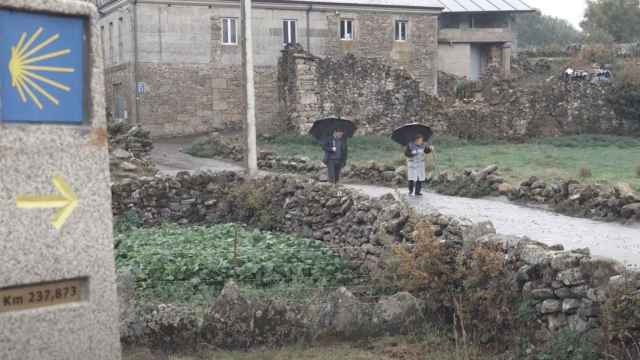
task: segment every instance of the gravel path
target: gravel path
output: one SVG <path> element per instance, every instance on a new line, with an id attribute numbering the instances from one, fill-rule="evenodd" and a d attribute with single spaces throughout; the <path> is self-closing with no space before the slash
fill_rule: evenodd
<path id="1" fill-rule="evenodd" d="M 615 223 L 608 223 L 566 216 L 541 209 L 520 206 L 500 199 L 474 199 L 442 195 L 434 193 L 425 193 L 422 198 L 407 197 L 408 202 L 420 211 L 436 210 L 444 214 L 465 217 L 475 222 L 490 220 L 494 225 L 498 233 L 510 235 L 525 236 L 551 245 L 562 244 L 568 249 L 584 248 L 588 246 L 593 254 L 611 257 L 623 262 L 630 267 L 640 268 L 640 225 L 627 226 Z M 394 192 L 394 190 L 386 187 L 359 185 L 352 185 L 351 187 L 374 197 Z"/>
<path id="2" fill-rule="evenodd" d="M 427 192 L 423 198 L 408 198 L 410 204 L 420 211 L 436 210 L 444 214 L 467 218 L 475 222 L 489 220 L 494 224 L 498 233 L 510 235 L 525 236 L 551 245 L 562 244 L 568 249 L 589 247 L 593 254 L 611 257 L 623 262 L 630 267 L 640 268 L 640 225 L 627 226 L 615 223 L 607 223 L 566 216 L 544 210 L 516 205 L 499 199 L 474 199 L 448 196 Z M 207 170 L 212 171 L 232 170 L 237 171 L 243 168 L 237 164 L 212 159 L 196 158 L 181 152 L 181 143 L 179 140 L 172 142 L 156 142 L 151 156 L 162 173 L 173 175 L 179 171 Z M 394 193 L 393 189 L 385 187 L 360 185 L 347 185 L 373 197 L 378 197 L 388 193 Z"/>

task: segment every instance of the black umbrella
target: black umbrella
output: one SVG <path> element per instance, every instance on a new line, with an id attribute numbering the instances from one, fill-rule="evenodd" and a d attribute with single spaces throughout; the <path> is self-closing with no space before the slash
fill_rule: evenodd
<path id="1" fill-rule="evenodd" d="M 333 135 L 334 131 L 338 128 L 344 129 L 344 137 L 349 138 L 353 136 L 356 130 L 356 126 L 353 122 L 349 120 L 332 117 L 327 118 L 319 119 L 314 122 L 312 127 L 309 132 L 314 138 L 320 141 L 329 137 Z"/>
<path id="2" fill-rule="evenodd" d="M 406 145 L 415 139 L 418 134 L 421 134 L 426 142 L 429 142 L 434 133 L 431 128 L 425 125 L 417 123 L 410 123 L 402 126 L 394 130 L 392 134 L 392 140 L 402 145 Z"/>

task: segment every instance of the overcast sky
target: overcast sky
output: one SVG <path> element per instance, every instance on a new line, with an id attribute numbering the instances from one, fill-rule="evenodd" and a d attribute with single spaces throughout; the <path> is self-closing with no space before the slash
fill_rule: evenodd
<path id="1" fill-rule="evenodd" d="M 586 0 L 523 0 L 530 6 L 540 9 L 543 14 L 562 18 L 567 20 L 579 29 L 579 24 L 583 17 L 586 6 Z"/>

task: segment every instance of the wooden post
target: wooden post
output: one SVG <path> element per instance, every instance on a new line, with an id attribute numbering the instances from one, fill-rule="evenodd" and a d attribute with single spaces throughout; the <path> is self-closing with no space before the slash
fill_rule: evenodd
<path id="1" fill-rule="evenodd" d="M 241 0 L 242 44 L 242 51 L 244 100 L 244 112 L 247 148 L 246 159 L 247 172 L 250 178 L 256 177 L 258 172 L 255 115 L 255 95 L 253 55 L 252 32 L 252 0 Z"/>

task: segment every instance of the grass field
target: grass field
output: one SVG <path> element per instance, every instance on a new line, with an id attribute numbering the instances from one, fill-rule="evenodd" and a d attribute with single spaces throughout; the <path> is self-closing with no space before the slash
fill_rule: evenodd
<path id="1" fill-rule="evenodd" d="M 516 183 L 533 175 L 545 178 L 547 180 L 573 178 L 584 182 L 597 183 L 613 183 L 622 181 L 630 183 L 635 189 L 640 190 L 640 138 L 583 135 L 552 138 L 535 139 L 528 143 L 518 144 L 495 141 L 468 141 L 447 137 L 436 137 L 433 142 L 436 149 L 436 169 L 440 171 L 448 169 L 458 172 L 466 168 L 477 168 L 492 164 L 498 164 L 502 175 L 510 181 Z M 349 146 L 350 162 L 360 163 L 373 160 L 396 165 L 405 163 L 401 147 L 385 137 L 356 137 L 351 140 Z M 308 136 L 282 136 L 260 144 L 261 149 L 268 149 L 285 156 L 302 155 L 316 160 L 322 159 L 322 149 Z"/>
<path id="2" fill-rule="evenodd" d="M 426 336 L 412 337 L 394 337 L 363 341 L 355 343 L 327 344 L 308 346 L 296 345 L 275 350 L 269 350 L 245 352 L 233 352 L 219 351 L 202 354 L 195 356 L 169 356 L 169 360 L 286 360 L 298 360 L 302 359 L 309 360 L 455 360 L 463 358 L 456 355 L 455 345 L 445 334 L 435 333 Z M 123 360 L 149 360 L 157 358 L 145 350 L 137 350 L 124 353 Z M 487 360 L 496 358 L 491 355 L 481 355 L 481 351 L 475 347 L 468 347 L 469 360 Z"/>

